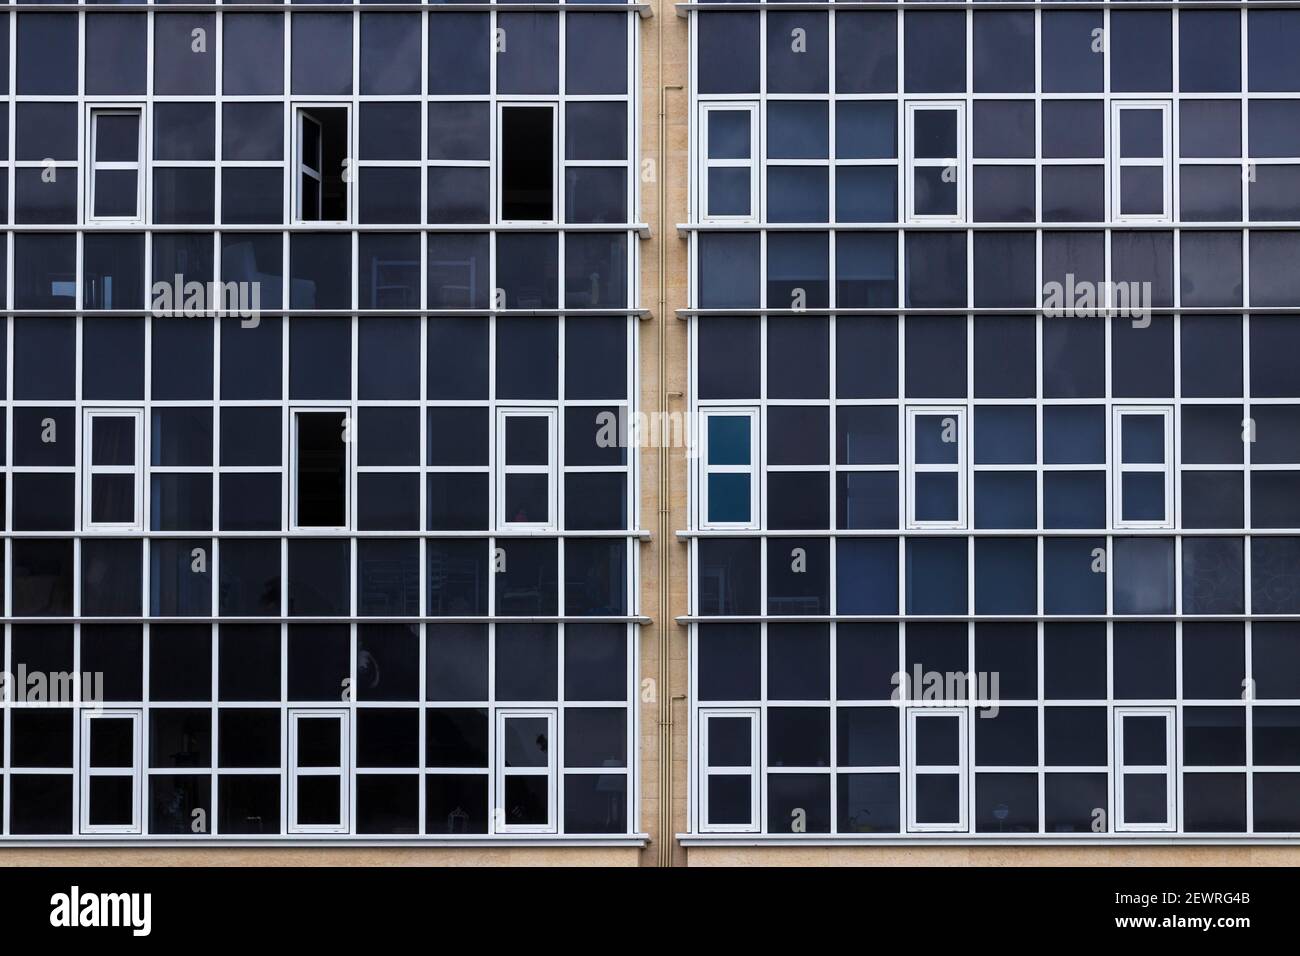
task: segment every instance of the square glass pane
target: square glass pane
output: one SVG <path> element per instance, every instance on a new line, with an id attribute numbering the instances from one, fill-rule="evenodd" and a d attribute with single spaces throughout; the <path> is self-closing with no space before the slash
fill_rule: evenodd
<path id="1" fill-rule="evenodd" d="M 914 169 L 914 214 L 920 216 L 956 216 L 958 212 L 957 170 L 955 166 L 927 166 Z"/>
<path id="2" fill-rule="evenodd" d="M 135 521 L 135 478 L 131 475 L 101 475 L 92 477 L 91 510 L 91 523 L 127 524 Z"/>
<path id="3" fill-rule="evenodd" d="M 549 506 L 549 476 L 544 474 L 512 474 L 506 476 L 505 485 L 504 520 L 511 523 L 544 523 L 550 521 Z"/>
<path id="4" fill-rule="evenodd" d="M 713 473 L 708 475 L 708 498 L 709 504 L 707 521 L 711 523 L 748 523 L 752 520 L 751 507 L 750 478 L 749 474 L 725 473 Z"/>

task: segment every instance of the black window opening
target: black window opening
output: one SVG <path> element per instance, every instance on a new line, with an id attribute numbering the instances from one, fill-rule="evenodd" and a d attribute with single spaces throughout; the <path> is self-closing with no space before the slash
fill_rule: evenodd
<path id="1" fill-rule="evenodd" d="M 501 172 L 501 220 L 506 221 L 551 221 L 555 219 L 554 209 L 553 108 L 549 106 L 536 107 L 508 106 L 501 110 L 500 168 Z"/>
<path id="2" fill-rule="evenodd" d="M 314 108 L 298 110 L 298 177 L 299 185 L 297 217 L 300 221 L 348 221 L 348 210 L 348 110 L 344 108 Z"/>
<path id="3" fill-rule="evenodd" d="M 347 455 L 346 414 L 339 412 L 310 412 L 297 414 L 296 445 L 296 526 L 302 528 L 342 528 L 347 526 Z"/>

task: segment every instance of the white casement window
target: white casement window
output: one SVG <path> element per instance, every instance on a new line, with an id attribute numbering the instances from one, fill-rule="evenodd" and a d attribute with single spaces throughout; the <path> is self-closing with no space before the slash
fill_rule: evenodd
<path id="1" fill-rule="evenodd" d="M 348 411 L 337 408 L 294 409 L 291 414 L 291 529 L 322 529 L 345 530 L 350 526 L 350 483 L 352 450 L 355 444 L 350 433 L 352 425 Z"/>
<path id="2" fill-rule="evenodd" d="M 969 737 L 968 710 L 962 707 L 908 707 L 907 712 L 907 827 L 910 832 L 964 832 L 968 830 L 968 769 Z"/>
<path id="3" fill-rule="evenodd" d="M 142 713 L 140 709 L 82 710 L 80 732 L 80 832 L 84 834 L 134 834 L 142 832 Z"/>
<path id="4" fill-rule="evenodd" d="M 557 759 L 555 743 L 557 713 L 555 708 L 509 708 L 497 710 L 496 719 L 496 760 L 495 773 L 496 803 L 494 833 L 555 833 L 557 826 Z"/>
<path id="5" fill-rule="evenodd" d="M 1116 528 L 1172 528 L 1174 515 L 1173 414 L 1170 406 L 1118 406 L 1113 409 L 1114 463 L 1113 474 L 1114 522 Z"/>
<path id="6" fill-rule="evenodd" d="M 498 223 L 557 223 L 558 165 L 556 161 L 558 134 L 556 104 L 536 102 L 498 104 L 497 171 Z"/>
<path id="7" fill-rule="evenodd" d="M 937 528 L 960 529 L 967 527 L 967 458 L 966 409 L 960 407 L 908 406 L 906 417 L 907 463 L 907 525 L 909 529 Z"/>
<path id="8" fill-rule="evenodd" d="M 1114 219 L 1118 221 L 1170 221 L 1172 217 L 1172 164 L 1170 103 L 1166 101 L 1135 101 L 1113 101 L 1111 119 L 1113 163 L 1111 189 Z"/>
<path id="9" fill-rule="evenodd" d="M 964 222 L 966 215 L 966 185 L 967 165 L 965 104 L 958 101 L 913 101 L 907 103 L 905 113 L 906 155 L 906 219 L 913 222 Z"/>
<path id="10" fill-rule="evenodd" d="M 86 221 L 91 222 L 122 223 L 142 222 L 144 218 L 143 181 L 141 158 L 144 150 L 144 131 L 143 110 L 139 106 L 115 106 L 111 107 L 91 106 L 88 111 L 87 139 Z"/>
<path id="11" fill-rule="evenodd" d="M 349 718 L 347 709 L 292 708 L 288 712 L 289 738 L 288 831 L 292 833 L 346 833 L 349 829 L 349 782 L 351 771 L 349 756 Z"/>
<path id="12" fill-rule="evenodd" d="M 700 788 L 700 830 L 710 832 L 757 832 L 760 828 L 760 787 L 759 710 L 752 708 L 705 708 L 699 712 L 701 745 Z"/>
<path id="13" fill-rule="evenodd" d="M 1173 707 L 1121 707 L 1114 711 L 1115 794 L 1116 806 L 1115 830 L 1120 831 L 1172 831 L 1177 829 L 1176 796 L 1176 734 Z"/>
<path id="14" fill-rule="evenodd" d="M 83 423 L 83 527 L 89 530 L 140 531 L 143 525 L 143 410 L 128 408 L 85 409 Z"/>
<path id="15" fill-rule="evenodd" d="M 758 529 L 760 520 L 759 484 L 757 466 L 759 455 L 759 414 L 757 408 L 710 408 L 701 413 L 700 458 L 702 465 L 700 502 L 702 527 L 706 529 Z"/>
<path id="16" fill-rule="evenodd" d="M 757 103 L 705 103 L 700 110 L 700 163 L 699 176 L 700 218 L 704 221 L 756 221 L 760 210 L 758 165 L 759 145 L 759 115 Z"/>
<path id="17" fill-rule="evenodd" d="M 294 182 L 293 209 L 295 222 L 351 222 L 351 183 L 356 179 L 351 147 L 351 109 L 347 104 L 297 105 L 294 110 Z"/>
<path id="18" fill-rule="evenodd" d="M 557 526 L 557 416 L 555 408 L 532 408 L 498 409 L 496 438 L 498 526 L 501 530 L 551 530 Z"/>

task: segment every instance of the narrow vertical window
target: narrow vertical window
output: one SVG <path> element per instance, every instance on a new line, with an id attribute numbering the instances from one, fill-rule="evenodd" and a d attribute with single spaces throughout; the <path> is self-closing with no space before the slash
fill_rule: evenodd
<path id="1" fill-rule="evenodd" d="M 348 415 L 338 410 L 294 410 L 293 425 L 293 525 L 295 529 L 310 528 L 342 529 L 348 527 L 349 517 L 348 497 L 350 436 Z"/>
<path id="2" fill-rule="evenodd" d="M 142 435 L 143 413 L 140 409 L 89 409 L 85 411 L 83 462 L 83 524 L 87 529 L 138 530 L 142 527 L 143 500 Z"/>
<path id="3" fill-rule="evenodd" d="M 706 221 L 753 220 L 758 216 L 759 203 L 757 167 L 758 139 L 757 105 L 750 103 L 705 105 L 701 112 L 700 127 L 702 167 L 699 172 L 700 186 L 701 218 Z"/>
<path id="4" fill-rule="evenodd" d="M 141 802 L 142 742 L 141 711 L 137 709 L 82 711 L 81 722 L 80 833 L 141 833 Z"/>
<path id="5" fill-rule="evenodd" d="M 87 219 L 92 222 L 136 222 L 143 220 L 141 162 L 143 133 L 142 112 L 139 108 L 96 108 L 90 109 L 88 138 Z"/>
<path id="6" fill-rule="evenodd" d="M 1172 409 L 1168 407 L 1141 406 L 1137 407 L 1117 407 L 1114 411 L 1115 466 L 1114 473 L 1115 526 L 1123 528 L 1148 527 L 1173 527 L 1173 470 Z"/>
<path id="7" fill-rule="evenodd" d="M 907 219 L 911 221 L 960 222 L 965 220 L 966 196 L 966 164 L 965 105 L 959 101 L 908 102 L 906 109 Z"/>
<path id="8" fill-rule="evenodd" d="M 968 714 L 965 708 L 912 707 L 907 709 L 908 791 L 908 830 L 915 832 L 940 831 L 960 832 L 967 830 L 968 778 Z"/>
<path id="9" fill-rule="evenodd" d="M 555 203 L 555 123 L 555 108 L 550 105 L 504 105 L 500 107 L 499 128 L 499 149 L 500 202 L 499 219 L 503 222 L 556 222 Z"/>
<path id="10" fill-rule="evenodd" d="M 753 832 L 759 830 L 759 776 L 758 713 L 757 709 L 711 708 L 700 712 L 701 754 L 701 831 Z"/>
<path id="11" fill-rule="evenodd" d="M 1114 198 L 1114 218 L 1118 220 L 1165 221 L 1171 219 L 1171 138 L 1170 103 L 1162 101 L 1134 101 L 1112 103 L 1113 169 L 1112 194 Z"/>
<path id="12" fill-rule="evenodd" d="M 1115 712 L 1114 742 L 1116 765 L 1116 831 L 1171 831 L 1177 829 L 1174 760 L 1175 745 L 1173 708 L 1117 708 Z"/>
<path id="13" fill-rule="evenodd" d="M 294 217 L 297 222 L 346 222 L 350 220 L 349 184 L 352 180 L 351 167 L 349 110 L 345 107 L 312 107 L 298 107 L 295 113 L 295 198 Z"/>
<path id="14" fill-rule="evenodd" d="M 556 464 L 556 416 L 553 409 L 515 409 L 499 411 L 497 435 L 499 526 L 504 529 L 547 529 L 556 527 L 557 497 Z"/>
<path id="15" fill-rule="evenodd" d="M 758 410 L 751 408 L 739 409 L 709 409 L 702 414 L 702 450 L 701 504 L 704 529 L 745 529 L 758 527 L 760 509 L 757 470 L 758 448 Z"/>
<path id="16" fill-rule="evenodd" d="M 966 410 L 958 407 L 945 408 L 924 406 L 907 408 L 907 457 L 908 477 L 907 516 L 909 528 L 942 528 L 958 529 L 966 527 Z"/>
<path id="17" fill-rule="evenodd" d="M 555 739 L 556 710 L 552 709 L 504 709 L 497 712 L 496 786 L 497 794 L 496 832 L 555 832 L 557 795 Z"/>
<path id="18" fill-rule="evenodd" d="M 341 709 L 290 709 L 289 714 L 289 833 L 343 833 L 349 830 L 349 807 L 348 712 Z"/>

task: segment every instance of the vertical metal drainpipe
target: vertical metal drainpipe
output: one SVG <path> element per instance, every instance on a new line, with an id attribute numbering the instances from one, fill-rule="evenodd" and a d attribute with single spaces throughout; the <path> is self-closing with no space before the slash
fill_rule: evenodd
<path id="1" fill-rule="evenodd" d="M 657 340 L 657 402 L 660 421 L 657 452 L 658 476 L 658 523 L 656 539 L 659 577 L 656 627 L 658 643 L 658 677 L 656 690 L 658 711 L 658 790 L 657 866 L 668 867 L 673 864 L 673 696 L 671 692 L 671 609 L 670 605 L 671 473 L 667 443 L 669 400 L 667 365 L 667 311 L 666 248 L 668 229 L 667 188 L 668 155 L 667 140 L 667 87 L 664 82 L 664 29 L 666 0 L 660 0 L 655 16 L 657 85 L 659 102 L 656 182 L 657 210 L 658 301 L 655 316 Z"/>

